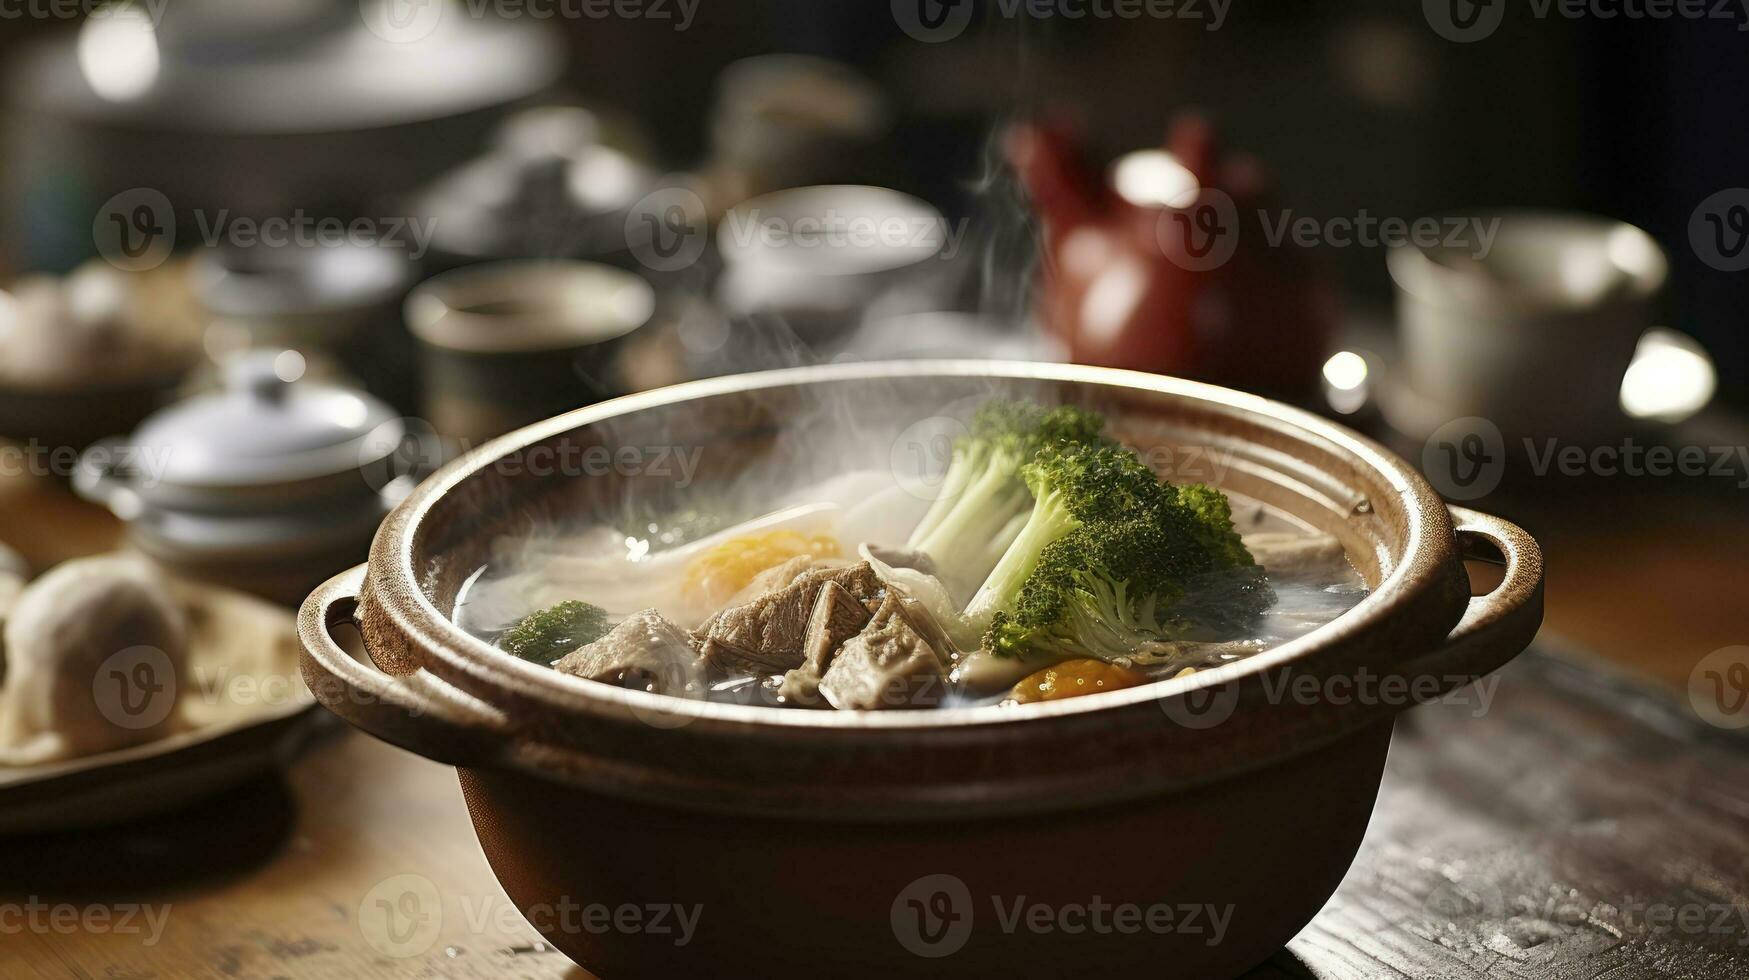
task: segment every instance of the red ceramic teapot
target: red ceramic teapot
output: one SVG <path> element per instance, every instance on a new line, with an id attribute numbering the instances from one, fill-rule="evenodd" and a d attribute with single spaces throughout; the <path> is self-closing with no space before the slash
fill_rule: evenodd
<path id="1" fill-rule="evenodd" d="M 1195 115 L 1175 120 L 1164 150 L 1144 150 L 1120 158 L 1107 174 L 1099 174 L 1086 159 L 1073 128 L 1061 119 L 1017 125 L 1007 133 L 1006 154 L 1032 197 L 1044 229 L 1037 307 L 1043 324 L 1065 344 L 1072 361 L 1177 375 L 1292 399 L 1310 398 L 1337 323 L 1335 292 L 1307 251 L 1286 238 L 1272 243 L 1264 222 L 1279 217 L 1261 163 L 1246 155 L 1220 153 L 1211 125 Z"/>

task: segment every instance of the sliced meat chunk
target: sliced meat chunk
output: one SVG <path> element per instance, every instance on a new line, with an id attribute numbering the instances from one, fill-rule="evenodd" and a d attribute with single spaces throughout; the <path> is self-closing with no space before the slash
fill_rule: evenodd
<path id="1" fill-rule="evenodd" d="M 912 626 L 896 593 L 888 595 L 864 630 L 845 642 L 821 679 L 818 690 L 828 703 L 840 710 L 923 707 L 937 705 L 947 691 L 947 667 L 939 654 Z"/>
<path id="2" fill-rule="evenodd" d="M 820 590 L 828 583 L 836 584 L 858 602 L 872 608 L 883 592 L 883 586 L 866 561 L 852 565 L 815 568 L 801 573 L 787 586 L 764 594 L 744 604 L 725 609 L 708 619 L 697 632 L 705 662 L 712 668 L 727 673 L 779 674 L 803 665 L 806 629 Z"/>
<path id="3" fill-rule="evenodd" d="M 851 564 L 844 558 L 818 558 L 808 555 L 799 555 L 764 570 L 753 577 L 748 584 L 738 592 L 725 605 L 726 609 L 749 602 L 763 594 L 783 588 L 793 583 L 804 572 L 825 568 L 840 568 Z"/>
<path id="4" fill-rule="evenodd" d="M 632 615 L 599 639 L 569 653 L 554 664 L 556 670 L 576 676 L 629 688 L 700 700 L 705 696 L 705 672 L 699 655 L 687 633 L 651 608 Z"/>
<path id="5" fill-rule="evenodd" d="M 820 588 L 804 636 L 802 665 L 789 671 L 778 691 L 787 703 L 810 707 L 821 706 L 818 686 L 833 657 L 844 642 L 861 631 L 871 619 L 869 611 L 847 589 L 835 582 L 828 582 Z"/>

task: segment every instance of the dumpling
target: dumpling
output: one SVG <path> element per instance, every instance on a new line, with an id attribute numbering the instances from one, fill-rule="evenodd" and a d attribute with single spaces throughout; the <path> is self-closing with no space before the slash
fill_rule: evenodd
<path id="1" fill-rule="evenodd" d="M 35 764 L 121 748 L 161 738 L 179 725 L 178 684 L 186 666 L 188 629 L 183 612 L 154 571 L 139 558 L 106 556 L 65 562 L 27 586 L 6 616 L 3 635 L 6 669 L 0 693 L 0 761 L 17 765 Z"/>

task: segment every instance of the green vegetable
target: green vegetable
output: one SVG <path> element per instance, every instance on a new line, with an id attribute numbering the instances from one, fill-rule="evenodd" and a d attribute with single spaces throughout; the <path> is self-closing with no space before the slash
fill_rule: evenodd
<path id="1" fill-rule="evenodd" d="M 934 560 L 944 582 L 963 595 L 984 579 L 997 558 L 1023 529 L 1031 498 L 1020 471 L 1044 446 L 1101 442 L 1102 416 L 1069 406 L 1048 409 L 1022 402 L 995 400 L 982 405 L 969 424 L 967 435 L 956 441 L 941 492 L 911 536 L 907 547 L 925 552 Z"/>
<path id="2" fill-rule="evenodd" d="M 1135 454 L 1112 445 L 1077 445 L 1046 448 L 1023 472 L 1036 501 L 1030 518 L 968 607 L 968 618 L 989 622 L 984 645 L 996 655 L 1009 656 L 1035 652 L 1114 659 L 1134 652 L 1143 643 L 1240 629 L 1273 602 L 1273 594 L 1232 526 L 1229 502 L 1219 491 L 1198 484 L 1180 488 L 1161 482 Z"/>
<path id="3" fill-rule="evenodd" d="M 597 640 L 610 630 L 605 610 L 586 602 L 570 600 L 531 614 L 506 631 L 499 641 L 499 646 L 508 653 L 529 662 L 550 665 L 572 650 Z"/>

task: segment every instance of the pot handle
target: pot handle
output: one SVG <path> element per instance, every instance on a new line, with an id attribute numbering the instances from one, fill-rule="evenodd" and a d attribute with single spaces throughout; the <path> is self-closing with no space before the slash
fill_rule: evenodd
<path id="1" fill-rule="evenodd" d="M 306 600 L 299 613 L 298 629 L 302 647 L 301 666 L 307 686 L 326 708 L 377 738 L 451 765 L 474 767 L 487 764 L 504 755 L 512 729 L 507 715 L 421 668 L 405 674 L 388 674 L 370 661 L 368 649 L 362 659 L 346 651 L 333 636 L 333 627 L 353 621 L 367 567 L 361 564 L 327 581 Z"/>
<path id="2" fill-rule="evenodd" d="M 1461 554 L 1465 559 L 1504 563 L 1505 571 L 1501 583 L 1485 595 L 1473 597 L 1458 623 L 1438 649 L 1404 664 L 1401 673 L 1409 675 L 1435 675 L 1447 680 L 1446 688 L 1461 686 L 1456 677 L 1478 678 L 1505 664 L 1528 646 L 1540 627 L 1543 615 L 1544 564 L 1540 548 L 1531 534 L 1506 520 L 1458 506 L 1449 506 Z"/>

